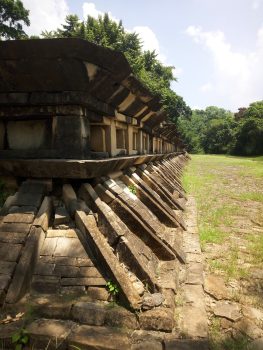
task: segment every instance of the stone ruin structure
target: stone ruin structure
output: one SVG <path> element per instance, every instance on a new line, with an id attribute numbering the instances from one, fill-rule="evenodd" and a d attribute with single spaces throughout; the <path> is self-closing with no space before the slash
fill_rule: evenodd
<path id="1" fill-rule="evenodd" d="M 24 327 L 30 332 L 30 341 L 34 348 L 71 349 L 71 345 L 86 349 L 146 349 L 147 341 L 151 346 L 151 339 L 142 339 L 145 331 L 165 332 L 172 335 L 176 329 L 175 314 L 175 298 L 187 256 L 182 243 L 187 228 L 183 216 L 186 200 L 186 195 L 181 183 L 182 170 L 188 158 L 175 126 L 165 121 L 165 114 L 159 101 L 133 75 L 124 54 L 78 39 L 0 41 L 0 175 L 8 181 L 12 178 L 16 186 L 15 193 L 8 197 L 0 212 L 0 302 L 3 312 L 26 314 L 15 322 L 0 325 L 0 340 L 9 348 L 13 330 Z M 172 349 L 163 339 L 157 345 Z"/>

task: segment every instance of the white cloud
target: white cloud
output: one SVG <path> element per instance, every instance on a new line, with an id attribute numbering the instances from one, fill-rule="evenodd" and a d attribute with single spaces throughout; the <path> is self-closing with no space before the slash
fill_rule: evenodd
<path id="1" fill-rule="evenodd" d="M 159 42 L 154 32 L 147 26 L 137 26 L 133 28 L 134 33 L 135 32 L 138 33 L 139 36 L 142 41 L 143 49 L 152 51 L 155 50 L 158 55 L 160 53 L 160 49 Z"/>
<path id="2" fill-rule="evenodd" d="M 262 4 L 262 0 L 253 0 L 252 4 L 252 8 L 255 10 L 257 10 Z"/>
<path id="3" fill-rule="evenodd" d="M 200 90 L 203 92 L 208 92 L 212 90 L 212 88 L 213 88 L 211 83 L 209 82 L 204 84 L 200 87 Z"/>
<path id="4" fill-rule="evenodd" d="M 228 105 L 235 109 L 241 106 L 248 105 L 251 101 L 262 99 L 263 84 L 262 83 L 263 68 L 262 64 L 263 56 L 263 27 L 258 30 L 257 37 L 257 45 L 254 51 L 246 53 L 242 53 L 234 50 L 229 42 L 225 38 L 224 32 L 220 31 L 205 31 L 200 27 L 191 26 L 187 28 L 186 33 L 197 43 L 205 48 L 211 54 L 214 65 L 214 74 L 215 81 L 214 86 L 214 90 L 217 94 L 218 103 Z"/>
<path id="5" fill-rule="evenodd" d="M 65 18 L 69 13 L 69 9 L 66 0 L 45 0 L 41 2 L 41 4 L 39 0 L 23 0 L 24 7 L 30 11 L 29 17 L 31 22 L 30 27 L 24 27 L 25 32 L 30 35 L 39 35 L 44 29 L 49 31 L 57 29 L 62 23 L 64 23 Z"/>
<path id="6" fill-rule="evenodd" d="M 95 4 L 94 3 L 85 2 L 82 6 L 83 13 L 83 17 L 85 20 L 88 15 L 89 15 L 97 19 L 99 16 L 104 15 L 104 12 L 101 11 L 97 9 Z M 120 22 L 118 21 L 120 20 L 113 16 L 111 12 L 108 12 L 109 17 L 114 21 L 116 22 Z"/>

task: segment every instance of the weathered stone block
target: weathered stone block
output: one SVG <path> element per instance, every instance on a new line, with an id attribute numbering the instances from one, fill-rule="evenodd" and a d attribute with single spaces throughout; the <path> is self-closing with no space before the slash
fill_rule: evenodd
<path id="1" fill-rule="evenodd" d="M 53 294 L 57 293 L 60 289 L 60 278 L 55 276 L 44 276 L 34 275 L 32 280 L 31 287 L 32 290 L 39 293 L 48 293 Z"/>
<path id="2" fill-rule="evenodd" d="M 131 347 L 131 350 L 162 350 L 163 348 L 163 346 L 161 342 L 154 341 L 150 341 L 146 340 L 137 344 L 133 344 Z"/>
<path id="3" fill-rule="evenodd" d="M 0 290 L 7 290 L 10 280 L 11 282 L 11 277 L 7 275 L 0 275 Z"/>
<path id="4" fill-rule="evenodd" d="M 229 293 L 224 282 L 224 281 L 223 277 L 215 275 L 209 275 L 205 277 L 204 284 L 204 289 L 208 294 L 212 295 L 215 299 L 219 300 L 224 299 L 228 299 L 229 297 Z"/>
<path id="5" fill-rule="evenodd" d="M 1 243 L 0 248 L 0 260 L 4 261 L 15 262 L 18 260 L 22 246 L 21 244 L 17 244 Z"/>
<path id="6" fill-rule="evenodd" d="M 117 307 L 107 308 L 105 319 L 105 324 L 112 327 L 116 327 L 125 328 L 133 330 L 139 328 L 139 324 L 137 320 L 136 315 L 123 308 L 116 306 Z"/>
<path id="7" fill-rule="evenodd" d="M 41 193 L 25 192 L 17 192 L 15 195 L 14 202 L 13 200 L 13 205 L 22 206 L 32 206 L 39 207 L 41 203 L 43 196 L 43 194 Z"/>
<path id="8" fill-rule="evenodd" d="M 5 243 L 19 244 L 23 244 L 25 241 L 28 234 L 27 233 L 15 232 L 0 232 L 0 242 Z"/>
<path id="9" fill-rule="evenodd" d="M 97 269 L 98 268 L 92 267 L 80 267 L 80 270 L 79 275 L 82 277 L 102 277 L 100 273 Z"/>
<path id="10" fill-rule="evenodd" d="M 107 301 L 109 299 L 109 295 L 108 291 L 104 288 L 94 287 L 88 287 L 87 294 L 91 299 L 98 300 Z"/>
<path id="11" fill-rule="evenodd" d="M 16 267 L 16 263 L 14 262 L 12 262 L 0 261 L 0 274 L 6 275 L 10 275 L 11 276 L 14 271 L 15 267 Z"/>
<path id="12" fill-rule="evenodd" d="M 2 223 L 0 226 L 0 231 L 5 232 L 9 232 L 28 233 L 30 229 L 31 225 L 30 224 L 22 223 Z"/>
<path id="13" fill-rule="evenodd" d="M 86 258 L 87 254 L 79 240 L 80 239 L 70 238 L 58 238 L 56 248 L 54 254 L 56 256 L 78 257 L 82 258 Z"/>
<path id="14" fill-rule="evenodd" d="M 240 307 L 237 303 L 233 303 L 228 301 L 222 300 L 223 301 L 218 301 L 213 309 L 213 311 L 215 315 L 220 317 L 224 317 L 230 320 L 235 322 L 240 319 L 242 318 Z"/>
<path id="15" fill-rule="evenodd" d="M 102 327 L 80 326 L 74 329 L 68 339 L 69 347 L 72 345 L 79 347 L 84 350 L 92 349 L 105 350 L 114 350 L 119 349 L 126 350 L 130 350 L 130 341 L 128 335 L 118 329 Z"/>
<path id="16" fill-rule="evenodd" d="M 171 332 L 174 326 L 174 318 L 173 313 L 170 309 L 166 308 L 155 308 L 157 309 L 150 310 L 139 314 L 139 322 L 142 329 L 158 331 L 162 331 Z"/>
<path id="17" fill-rule="evenodd" d="M 41 248 L 40 255 L 45 255 L 52 256 L 54 253 L 55 249 L 57 245 L 57 238 L 45 238 L 44 242 Z"/>
<path id="18" fill-rule="evenodd" d="M 6 216 L 4 218 L 3 222 L 6 223 L 25 223 L 29 224 L 33 222 L 34 216 L 34 214 L 18 213 L 14 213 L 16 214 L 9 214 Z"/>
<path id="19" fill-rule="evenodd" d="M 184 334 L 190 337 L 198 337 L 203 338 L 207 337 L 208 331 L 207 315 L 204 307 L 184 306 L 182 312 L 182 330 Z"/>
<path id="20" fill-rule="evenodd" d="M 30 334 L 30 345 L 35 348 L 40 349 L 45 349 L 47 348 L 51 350 L 58 349 L 63 350 L 67 349 L 67 343 L 66 341 L 71 331 L 75 325 L 72 321 L 50 320 L 43 319 L 39 319 L 30 324 L 27 329 Z"/>
<path id="21" fill-rule="evenodd" d="M 209 344 L 207 340 L 202 340 L 194 339 L 196 340 L 186 339 L 176 339 L 174 340 L 168 340 L 164 342 L 165 344 L 165 349 L 168 350 L 209 350 Z"/>
<path id="22" fill-rule="evenodd" d="M 40 261 L 38 261 L 36 268 L 34 272 L 35 274 L 40 275 L 52 275 L 55 267 L 55 264 L 43 263 Z"/>
<path id="23" fill-rule="evenodd" d="M 104 307 L 101 305 L 93 303 L 83 302 L 78 302 L 73 306 L 72 313 L 73 319 L 81 323 L 87 324 L 90 325 L 100 326 L 104 324 L 106 312 Z"/>
<path id="24" fill-rule="evenodd" d="M 74 266 L 56 265 L 54 270 L 53 273 L 55 275 L 62 277 L 78 277 L 80 274 L 80 270 L 79 268 Z"/>
<path id="25" fill-rule="evenodd" d="M 104 286 L 106 285 L 106 281 L 102 278 L 62 278 L 61 281 L 61 285 L 64 286 L 86 286 Z"/>

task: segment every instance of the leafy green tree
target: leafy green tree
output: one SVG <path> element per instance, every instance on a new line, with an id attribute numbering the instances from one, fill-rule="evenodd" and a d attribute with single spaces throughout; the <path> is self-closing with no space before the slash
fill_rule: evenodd
<path id="1" fill-rule="evenodd" d="M 0 0 L 0 38 L 9 39 L 18 39 L 22 38 L 26 36 L 26 34 L 23 29 L 22 23 L 28 26 L 30 25 L 29 16 L 29 11 L 24 8 L 22 1 L 18 0 Z"/>
<path id="2" fill-rule="evenodd" d="M 67 15 L 65 21 L 66 23 L 62 25 L 62 29 L 58 29 L 57 32 L 58 37 L 70 38 L 74 37 L 78 37 L 79 30 L 80 26 L 80 22 L 78 16 L 76 15 Z"/>
<path id="3" fill-rule="evenodd" d="M 178 120 L 178 130 L 182 135 L 185 142 L 188 146 L 189 151 L 193 153 L 226 153 L 233 139 L 233 135 L 234 121 L 232 113 L 224 109 L 213 106 L 209 106 L 204 110 L 194 110 L 191 116 L 187 119 L 180 116 Z"/>
<path id="4" fill-rule="evenodd" d="M 224 154 L 228 152 L 229 146 L 233 139 L 233 124 L 226 119 L 212 119 L 208 127 L 205 131 L 202 138 L 201 143 L 205 153 L 220 154 Z"/>
<path id="5" fill-rule="evenodd" d="M 249 107 L 243 112 L 243 116 L 239 121 L 235 130 L 234 139 L 230 152 L 233 154 L 249 156 L 254 155 L 263 155 L 263 101 L 256 101 L 258 102 L 251 103 Z"/>

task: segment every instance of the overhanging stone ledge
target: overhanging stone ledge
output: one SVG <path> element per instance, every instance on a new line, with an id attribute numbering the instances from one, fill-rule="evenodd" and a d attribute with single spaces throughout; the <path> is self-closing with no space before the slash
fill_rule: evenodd
<path id="1" fill-rule="evenodd" d="M 72 159 L 1 159 L 0 164 L 0 175 L 5 176 L 9 176 L 15 174 L 22 177 L 47 178 L 51 177 L 56 178 L 86 179 L 93 178 L 100 176 L 104 176 L 111 172 L 121 170 L 136 165 L 162 159 L 167 157 L 167 154 L 150 154 L 148 155 L 144 155 L 124 157 L 118 157 L 100 160 L 94 160 L 90 159 L 86 160 Z M 174 157 L 181 153 L 173 153 Z"/>

